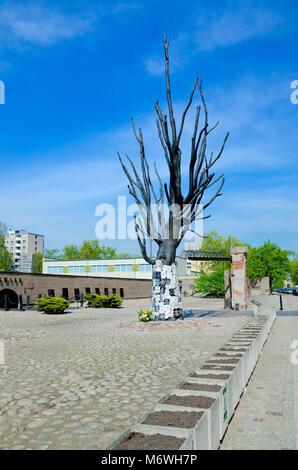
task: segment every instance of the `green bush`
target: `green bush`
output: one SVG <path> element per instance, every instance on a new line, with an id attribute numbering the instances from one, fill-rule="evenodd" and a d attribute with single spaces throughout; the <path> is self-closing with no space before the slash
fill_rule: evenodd
<path id="1" fill-rule="evenodd" d="M 194 282 L 194 290 L 198 293 L 202 294 L 206 294 L 206 296 L 215 297 L 225 297 L 224 274 L 223 268 L 221 271 L 208 273 L 201 271 L 199 275 Z"/>
<path id="2" fill-rule="evenodd" d="M 109 297 L 108 296 L 109 307 L 114 308 L 119 307 L 123 302 L 123 300 L 116 294 L 114 294 Z"/>
<path id="3" fill-rule="evenodd" d="M 94 302 L 96 301 L 96 299 L 100 297 L 99 295 L 95 294 L 85 294 L 84 297 L 84 301 L 87 301 L 87 307 L 91 307 Z"/>
<path id="4" fill-rule="evenodd" d="M 62 314 L 67 309 L 70 304 L 70 302 L 62 298 L 50 297 L 51 296 L 46 296 L 37 300 L 36 304 L 39 311 L 43 311 L 44 313 L 51 314 Z"/>
<path id="5" fill-rule="evenodd" d="M 101 296 L 97 294 L 87 294 L 84 296 L 84 300 L 87 301 L 87 307 L 94 308 L 116 308 L 120 306 L 122 304 L 123 300 L 116 294 L 114 294 L 110 296 Z"/>

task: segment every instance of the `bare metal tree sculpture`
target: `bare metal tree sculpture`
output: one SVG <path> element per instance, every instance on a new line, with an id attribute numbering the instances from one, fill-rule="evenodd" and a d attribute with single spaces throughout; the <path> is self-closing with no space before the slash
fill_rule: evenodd
<path id="1" fill-rule="evenodd" d="M 144 259 L 153 266 L 152 306 L 156 320 L 175 319 L 183 316 L 177 269 L 175 263 L 176 251 L 181 241 L 188 230 L 192 230 L 192 223 L 200 217 L 204 219 L 211 216 L 202 216 L 204 210 L 220 195 L 224 182 L 223 174 L 215 179 L 215 173 L 210 170 L 222 154 L 229 134 L 227 134 L 218 154 L 214 156 L 213 151 L 208 159 L 206 155 L 208 135 L 216 128 L 219 122 L 210 128 L 208 121 L 208 113 L 202 89 L 202 83 L 196 79 L 187 104 L 182 115 L 180 126 L 177 129 L 174 115 L 171 94 L 168 51 L 169 45 L 165 34 L 164 43 L 166 89 L 171 135 L 170 135 L 167 114 L 163 114 L 157 100 L 155 106 L 157 117 L 156 122 L 159 137 L 168 167 L 169 173 L 169 183 L 163 183 L 154 163 L 154 170 L 159 186 L 158 195 L 150 176 L 149 166 L 145 153 L 143 134 L 141 128 L 137 134 L 132 118 L 133 131 L 139 146 L 140 152 L 141 174 L 139 174 L 132 160 L 127 156 L 132 171 L 130 173 L 118 153 L 123 170 L 129 182 L 128 189 L 135 201 L 139 211 L 139 216 L 135 216 L 135 224 L 138 242 Z M 198 88 L 202 104 L 197 106 L 193 132 L 191 142 L 191 150 L 188 174 L 189 185 L 187 194 L 183 196 L 181 186 L 181 155 L 180 142 L 187 113 L 191 105 L 196 88 Z M 148 255 L 146 240 L 151 239 L 155 241 L 158 246 L 156 257 L 151 259 Z M 218 182 L 219 187 L 207 203 L 202 203 L 203 194 Z M 204 114 L 202 127 L 199 131 L 199 122 L 202 110 Z"/>

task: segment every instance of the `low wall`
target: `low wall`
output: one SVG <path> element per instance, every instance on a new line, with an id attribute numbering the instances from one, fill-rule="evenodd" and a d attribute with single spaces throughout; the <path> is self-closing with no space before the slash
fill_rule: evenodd
<path id="1" fill-rule="evenodd" d="M 249 297 L 251 297 L 261 295 L 270 295 L 270 288 L 269 277 L 262 277 L 264 278 L 256 279 L 257 280 L 252 279 L 248 279 L 248 293 Z"/>
<path id="2" fill-rule="evenodd" d="M 152 280 L 115 278 L 103 277 L 95 277 L 42 274 L 34 274 L 14 272 L 2 272 L 0 274 L 0 297 L 3 290 L 10 290 L 14 292 L 18 295 L 24 295 L 24 300 L 28 296 L 34 300 L 39 294 L 44 295 L 48 295 L 48 290 L 53 290 L 56 297 L 62 296 L 62 289 L 68 289 L 68 294 L 69 298 L 74 297 L 75 293 L 75 289 L 79 289 L 80 293 L 86 294 L 86 289 L 90 289 L 90 293 L 96 293 L 95 289 L 99 289 L 100 295 L 116 293 L 120 295 L 123 294 L 123 298 L 146 298 L 151 297 Z"/>
<path id="3" fill-rule="evenodd" d="M 189 296 L 193 295 L 194 291 L 193 285 L 196 278 L 194 277 L 181 277 L 179 276 L 180 285 L 181 289 L 181 293 L 182 297 L 185 296 Z"/>

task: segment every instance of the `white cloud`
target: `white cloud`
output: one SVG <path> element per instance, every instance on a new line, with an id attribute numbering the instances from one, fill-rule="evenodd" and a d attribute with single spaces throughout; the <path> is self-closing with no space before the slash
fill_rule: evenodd
<path id="1" fill-rule="evenodd" d="M 81 16 L 74 14 L 68 15 L 53 8 L 47 8 L 39 4 L 35 4 L 25 5 L 21 3 L 15 3 L 8 2 L 2 8 L 0 14 L 0 31 L 3 41 L 8 41 L 17 45 L 31 44 L 35 45 L 46 46 L 52 45 L 63 39 L 69 39 L 82 34 L 92 29 L 93 18 Z"/>
<path id="2" fill-rule="evenodd" d="M 152 75 L 159 76 L 164 74 L 164 63 L 161 57 L 157 56 L 150 56 L 152 57 L 148 57 L 145 61 L 145 66 L 147 71 Z"/>
<path id="3" fill-rule="evenodd" d="M 293 182 L 290 177 L 288 182 L 283 186 L 270 187 L 270 182 L 265 178 L 258 183 L 260 184 L 255 183 L 251 189 L 248 182 L 245 188 L 241 189 L 237 188 L 233 189 L 230 185 L 222 198 L 218 199 L 211 209 L 212 217 L 205 221 L 204 230 L 208 231 L 216 229 L 222 234 L 226 236 L 231 234 L 239 238 L 244 242 L 248 242 L 255 246 L 261 244 L 268 239 L 278 244 L 285 249 L 291 249 L 297 251 L 297 240 L 296 236 L 298 228 L 298 220 L 296 215 L 298 203 L 298 199 L 294 189 L 291 189 Z M 297 179 L 293 187 L 297 186 Z"/>
<path id="4" fill-rule="evenodd" d="M 115 2 L 107 8 L 101 5 L 85 5 L 80 12 L 69 14 L 50 4 L 48 6 L 42 2 L 34 1 L 30 2 L 14 1 L 3 2 L 0 12 L 0 37 L 2 40 L 2 47 L 6 44 L 15 47 L 21 48 L 27 45 L 49 46 L 53 45 L 62 40 L 67 40 L 94 30 L 96 28 L 98 21 L 106 16 L 123 14 L 127 11 L 135 10 L 140 7 L 134 2 Z"/>
<path id="5" fill-rule="evenodd" d="M 113 14 L 123 13 L 127 11 L 139 10 L 140 6 L 138 3 L 134 2 L 123 2 L 119 1 L 121 2 L 114 4 L 116 5 L 110 5 L 109 8 L 109 12 Z"/>
<path id="6" fill-rule="evenodd" d="M 213 10 L 209 8 L 205 11 L 200 7 L 199 13 L 194 12 L 193 17 L 193 24 L 188 33 L 180 32 L 171 42 L 170 60 L 172 73 L 180 69 L 199 51 L 211 51 L 218 47 L 227 47 L 255 37 L 261 37 L 266 35 L 278 27 L 284 22 L 284 18 L 274 11 L 260 7 L 255 7 L 252 2 L 233 2 L 222 14 L 222 9 L 218 10 Z M 146 70 L 153 75 L 161 75 L 164 71 L 163 55 L 161 50 L 160 55 L 153 55 L 146 58 L 145 63 Z M 199 21 L 195 20 L 199 17 Z"/>
<path id="7" fill-rule="evenodd" d="M 217 47 L 224 47 L 232 45 L 254 37 L 265 35 L 270 32 L 284 20 L 275 12 L 261 8 L 251 8 L 251 4 L 246 7 L 239 9 L 234 8 L 233 11 L 227 11 L 221 15 L 211 18 L 204 18 L 198 23 L 199 29 L 195 34 L 195 38 L 197 45 L 200 50 L 211 50 Z"/>

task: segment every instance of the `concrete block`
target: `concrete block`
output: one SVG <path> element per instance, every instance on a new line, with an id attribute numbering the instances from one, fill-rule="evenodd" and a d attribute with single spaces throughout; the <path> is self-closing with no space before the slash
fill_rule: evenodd
<path id="1" fill-rule="evenodd" d="M 163 435 L 175 437 L 182 439 L 184 439 L 184 441 L 178 450 L 193 450 L 193 435 L 192 430 L 179 428 L 162 427 L 158 426 L 154 426 L 139 424 L 135 424 L 123 433 L 106 448 L 106 450 L 112 450 L 118 445 L 120 441 L 131 433 L 141 433 L 147 435 L 161 434 Z M 162 450 L 167 450 L 166 448 Z"/>
<path id="2" fill-rule="evenodd" d="M 209 429 L 210 423 L 205 409 L 197 408 L 191 408 L 180 406 L 171 405 L 163 404 L 158 404 L 148 412 L 139 420 L 137 424 L 142 424 L 150 414 L 161 411 L 178 412 L 199 412 L 203 413 L 194 427 L 189 430 L 192 432 L 193 445 L 192 449 L 199 450 L 209 450 L 209 437 L 211 430 Z M 146 426 L 152 426 L 152 428 L 156 426 L 146 424 Z M 183 427 L 178 429 L 184 429 Z M 172 427 L 168 429 L 173 429 Z"/>
<path id="3" fill-rule="evenodd" d="M 219 393 L 207 392 L 201 392 L 192 390 L 188 390 L 174 389 L 171 393 L 171 395 L 186 396 L 190 396 L 209 397 L 215 400 L 211 407 L 204 410 L 207 415 L 208 423 L 208 429 L 209 433 L 208 438 L 209 446 L 207 447 L 211 450 L 215 450 L 219 448 L 221 433 L 222 410 L 221 399 Z M 190 410 L 195 408 L 189 407 L 189 411 Z"/>
<path id="4" fill-rule="evenodd" d="M 191 377 L 187 377 L 183 383 L 187 382 L 192 384 L 213 385 L 218 385 L 220 388 L 220 390 L 216 392 L 197 391 L 197 393 L 203 394 L 207 393 L 211 393 L 219 396 L 220 402 L 221 411 L 220 434 L 220 439 L 223 436 L 227 427 L 229 419 L 229 407 L 230 409 L 229 398 L 230 395 L 229 390 L 229 379 L 224 380 L 216 379 L 206 379 Z M 194 390 L 190 390 L 182 389 L 185 391 L 191 392 Z"/>

